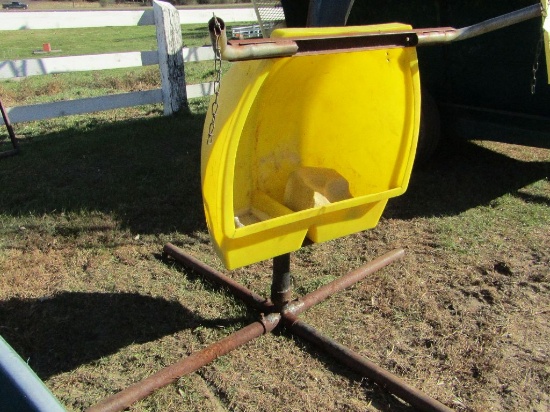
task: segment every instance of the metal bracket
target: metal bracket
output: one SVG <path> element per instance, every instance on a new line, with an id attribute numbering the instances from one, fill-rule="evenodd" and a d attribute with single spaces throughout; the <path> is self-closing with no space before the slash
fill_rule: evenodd
<path id="1" fill-rule="evenodd" d="M 458 29 L 452 27 L 417 29 L 409 31 L 390 33 L 366 33 L 351 35 L 300 37 L 302 38 L 283 38 L 259 39 L 244 41 L 232 41 L 228 42 L 223 21 L 218 18 L 221 26 L 217 27 L 212 19 L 209 23 L 209 28 L 212 38 L 218 38 L 222 59 L 233 61 L 287 57 L 296 55 L 330 53 L 400 47 L 415 47 L 449 43 L 468 39 L 543 15 L 544 6 L 539 3 L 507 14 L 490 19 L 474 25 Z"/>

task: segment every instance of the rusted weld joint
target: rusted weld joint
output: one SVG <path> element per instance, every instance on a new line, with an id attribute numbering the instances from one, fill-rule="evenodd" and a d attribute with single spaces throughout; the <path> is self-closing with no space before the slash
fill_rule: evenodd
<path id="1" fill-rule="evenodd" d="M 305 305 L 303 301 L 299 298 L 290 302 L 284 306 L 281 312 L 283 316 L 288 314 L 295 315 L 299 314 L 305 311 L 308 308 L 304 308 Z"/>
<path id="2" fill-rule="evenodd" d="M 282 317 L 280 313 L 274 312 L 266 315 L 262 315 L 259 321 L 263 326 L 264 328 L 264 334 L 266 334 L 272 332 L 278 325 Z"/>

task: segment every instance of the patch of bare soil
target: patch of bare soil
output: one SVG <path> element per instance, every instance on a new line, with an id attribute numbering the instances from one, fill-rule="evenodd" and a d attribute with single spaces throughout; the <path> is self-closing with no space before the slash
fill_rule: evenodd
<path id="1" fill-rule="evenodd" d="M 405 248 L 405 257 L 346 291 L 332 297 L 301 315 L 301 319 L 457 411 L 550 411 L 550 214 L 549 151 L 486 143 L 470 146 L 428 169 L 416 171 L 407 194 L 391 202 L 377 228 L 323 244 L 309 246 L 293 254 L 291 264 L 295 295 L 302 295 L 394 248 Z M 0 259 L 0 333 L 17 349 L 69 410 L 81 410 L 253 321 L 257 315 L 195 274 L 158 257 L 164 243 L 170 241 L 218 269 L 223 270 L 214 255 L 204 225 L 192 231 L 162 230 L 146 234 L 120 224 L 119 219 L 104 212 L 85 217 L 51 212 L 30 222 L 3 223 Z M 413 409 L 368 380 L 282 329 L 256 340 L 164 388 L 131 408 L 137 411 L 407 411 Z M 271 263 L 264 262 L 231 272 L 230 276 L 258 293 L 269 296 Z"/>

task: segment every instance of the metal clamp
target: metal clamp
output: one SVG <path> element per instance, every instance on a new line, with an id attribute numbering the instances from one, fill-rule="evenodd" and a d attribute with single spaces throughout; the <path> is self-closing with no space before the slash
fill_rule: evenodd
<path id="1" fill-rule="evenodd" d="M 458 29 L 452 27 L 417 29 L 408 31 L 383 33 L 363 33 L 351 35 L 336 35 L 278 39 L 279 38 L 236 41 L 228 41 L 223 20 L 217 18 L 220 25 L 216 25 L 215 19 L 211 19 L 209 23 L 209 31 L 214 45 L 217 38 L 222 59 L 232 61 L 287 57 L 296 55 L 344 52 L 400 47 L 412 47 L 441 44 L 464 40 L 519 23 L 543 15 L 543 5 L 539 3 L 519 10 L 466 27 Z"/>

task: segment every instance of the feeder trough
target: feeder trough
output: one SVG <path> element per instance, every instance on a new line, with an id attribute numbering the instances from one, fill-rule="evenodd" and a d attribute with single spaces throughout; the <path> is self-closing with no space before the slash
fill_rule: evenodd
<path id="1" fill-rule="evenodd" d="M 420 84 L 415 47 L 383 48 L 367 51 L 348 51 L 236 62 L 224 77 L 219 96 L 214 135 L 209 136 L 208 120 L 212 115 L 212 108 L 208 114 L 202 142 L 202 180 L 204 207 L 209 230 L 217 251 L 227 268 L 232 269 L 300 249 L 306 238 L 313 242 L 322 242 L 374 227 L 377 223 L 389 198 L 400 195 L 406 190 L 414 159 L 420 119 Z M 337 28 L 279 29 L 271 33 L 273 38 L 298 38 L 316 36 L 352 36 L 357 34 L 408 31 L 411 27 L 400 24 L 385 24 L 374 26 Z"/>

